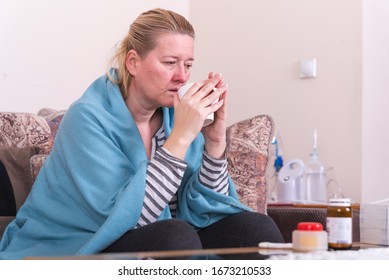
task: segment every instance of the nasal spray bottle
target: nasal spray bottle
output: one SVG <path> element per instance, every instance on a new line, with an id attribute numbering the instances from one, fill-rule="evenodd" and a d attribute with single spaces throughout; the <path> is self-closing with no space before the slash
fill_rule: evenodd
<path id="1" fill-rule="evenodd" d="M 307 198 L 308 201 L 327 203 L 327 186 L 326 169 L 324 165 L 319 161 L 317 149 L 317 142 L 318 136 L 317 129 L 315 129 L 313 135 L 313 149 L 311 153 L 310 152 L 310 157 L 309 161 L 305 165 L 305 182 Z"/>

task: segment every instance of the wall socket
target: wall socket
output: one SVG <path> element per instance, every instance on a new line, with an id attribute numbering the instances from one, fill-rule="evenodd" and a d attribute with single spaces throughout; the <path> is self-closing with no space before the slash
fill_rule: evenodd
<path id="1" fill-rule="evenodd" d="M 317 63 L 316 58 L 311 58 L 307 59 L 304 59 L 300 60 L 300 78 L 315 78 L 317 74 Z"/>

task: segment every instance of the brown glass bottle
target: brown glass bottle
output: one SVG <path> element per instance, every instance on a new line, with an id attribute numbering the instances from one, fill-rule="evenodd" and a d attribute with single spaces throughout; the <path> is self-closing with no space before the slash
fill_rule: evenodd
<path id="1" fill-rule="evenodd" d="M 352 248 L 352 211 L 350 203 L 350 199 L 330 199 L 329 204 L 327 210 L 327 217 L 326 226 L 328 234 L 328 247 L 331 249 L 340 250 L 344 250 Z"/>

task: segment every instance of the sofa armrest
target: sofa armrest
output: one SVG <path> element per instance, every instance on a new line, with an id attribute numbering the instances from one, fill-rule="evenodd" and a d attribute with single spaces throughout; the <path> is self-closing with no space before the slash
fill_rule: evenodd
<path id="1" fill-rule="evenodd" d="M 292 242 L 292 232 L 296 229 L 299 222 L 318 222 L 322 224 L 324 229 L 326 229 L 326 214 L 327 210 L 324 208 L 302 208 L 290 206 L 291 207 L 285 207 L 269 206 L 267 210 L 268 215 L 273 219 L 279 228 L 284 238 L 285 242 Z M 353 209 L 353 242 L 359 242 L 360 240 L 359 213 L 359 209 Z"/>

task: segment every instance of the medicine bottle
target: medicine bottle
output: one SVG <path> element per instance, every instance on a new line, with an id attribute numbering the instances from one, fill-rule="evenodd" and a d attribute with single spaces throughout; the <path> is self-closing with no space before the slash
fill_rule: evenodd
<path id="1" fill-rule="evenodd" d="M 327 210 L 327 217 L 326 224 L 328 235 L 328 246 L 330 249 L 341 250 L 350 249 L 352 246 L 352 211 L 350 203 L 350 199 L 330 199 L 329 204 Z"/>

